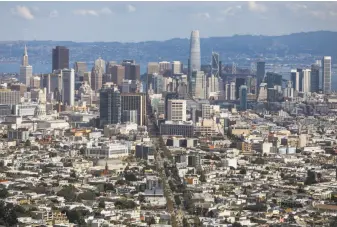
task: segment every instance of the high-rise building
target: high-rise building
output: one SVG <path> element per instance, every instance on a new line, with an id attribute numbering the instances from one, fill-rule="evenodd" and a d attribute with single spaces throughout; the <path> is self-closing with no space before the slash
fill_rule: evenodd
<path id="1" fill-rule="evenodd" d="M 311 76 L 310 80 L 311 86 L 310 84 L 311 88 L 311 92 L 315 92 L 318 93 L 319 91 L 319 84 L 320 78 L 319 80 L 320 76 L 319 71 L 320 66 L 316 64 L 312 64 L 311 69 Z"/>
<path id="2" fill-rule="evenodd" d="M 257 83 L 257 87 L 259 88 L 261 83 L 262 83 L 265 76 L 265 62 L 259 61 L 261 62 L 257 62 L 256 67 L 256 73 Z"/>
<path id="3" fill-rule="evenodd" d="M 144 93 L 122 93 L 121 96 L 121 110 L 122 112 L 126 110 L 137 110 L 137 123 L 140 125 L 145 125 L 146 123 L 147 112 L 146 111 L 146 94 Z"/>
<path id="4" fill-rule="evenodd" d="M 124 78 L 125 74 L 125 67 L 121 65 L 115 65 L 113 66 L 112 66 L 110 70 L 112 82 L 115 84 L 118 84 L 116 85 L 121 86 L 123 83 Z"/>
<path id="5" fill-rule="evenodd" d="M 69 69 L 69 49 L 63 46 L 55 46 L 57 47 L 52 50 L 52 71 L 56 70 Z"/>
<path id="6" fill-rule="evenodd" d="M 12 105 L 20 103 L 20 99 L 21 99 L 19 91 L 12 91 L 8 89 L 0 89 L 0 104 L 3 104 Z"/>
<path id="7" fill-rule="evenodd" d="M 298 92 L 299 90 L 300 92 L 300 74 L 297 70 L 293 69 L 292 71 L 291 69 L 291 80 L 293 89 Z"/>
<path id="8" fill-rule="evenodd" d="M 172 74 L 174 75 L 182 73 L 183 66 L 182 62 L 178 61 L 173 61 L 172 64 Z"/>
<path id="9" fill-rule="evenodd" d="M 218 77 L 213 74 L 209 77 L 208 78 L 207 94 L 207 98 L 209 98 L 211 94 L 212 93 L 216 93 L 218 97 L 220 92 L 219 80 L 220 80 L 222 79 Z"/>
<path id="10" fill-rule="evenodd" d="M 166 93 L 165 100 L 165 117 L 167 120 L 168 116 L 168 101 L 172 99 L 178 99 L 178 94 L 174 92 L 168 92 L 170 93 Z"/>
<path id="11" fill-rule="evenodd" d="M 214 77 L 219 77 L 220 66 L 219 63 L 219 54 L 215 52 L 212 52 L 212 64 L 211 62 L 212 68 L 212 75 L 216 76 Z"/>
<path id="12" fill-rule="evenodd" d="M 266 81 L 268 89 L 269 88 L 274 88 L 275 85 L 280 86 L 282 86 L 282 75 L 276 73 L 270 72 L 268 72 L 266 76 Z"/>
<path id="13" fill-rule="evenodd" d="M 198 99 L 206 99 L 207 97 L 206 79 L 206 76 L 204 72 L 202 71 L 193 71 L 193 76 L 191 76 L 195 78 L 195 80 L 194 97 Z"/>
<path id="14" fill-rule="evenodd" d="M 83 77 L 85 72 L 87 72 L 87 64 L 84 62 L 75 62 L 74 65 L 74 70 L 76 75 L 81 76 Z"/>
<path id="15" fill-rule="evenodd" d="M 186 121 L 186 100 L 170 99 L 172 100 L 168 100 L 168 104 L 167 119 L 171 121 Z"/>
<path id="16" fill-rule="evenodd" d="M 229 98 L 230 100 L 234 100 L 238 99 L 236 97 L 236 82 L 232 81 L 230 84 L 230 93 Z"/>
<path id="17" fill-rule="evenodd" d="M 244 111 L 247 110 L 247 87 L 246 85 L 242 85 L 241 87 L 240 85 L 240 110 Z"/>
<path id="18" fill-rule="evenodd" d="M 287 82 L 286 88 L 284 90 L 283 97 L 286 98 L 292 99 L 294 96 L 294 89 L 292 83 L 291 79 L 290 81 L 289 79 Z"/>
<path id="19" fill-rule="evenodd" d="M 162 74 L 171 69 L 171 63 L 167 61 L 161 61 L 163 62 L 159 62 L 159 73 L 160 73 Z"/>
<path id="20" fill-rule="evenodd" d="M 324 56 L 322 60 L 322 76 L 323 92 L 324 94 L 328 94 L 331 93 L 331 56 Z"/>
<path id="21" fill-rule="evenodd" d="M 121 123 L 121 95 L 117 87 L 105 87 L 107 88 L 102 88 L 100 91 L 100 125 L 101 127 L 105 125 L 112 124 L 116 124 Z"/>
<path id="22" fill-rule="evenodd" d="M 30 86 L 30 82 L 32 75 L 32 67 L 30 64 L 29 66 L 28 57 L 27 47 L 25 45 L 24 52 L 24 53 L 22 57 L 22 62 L 20 68 L 20 76 L 19 81 L 23 83 L 28 87 Z"/>
<path id="23" fill-rule="evenodd" d="M 21 66 L 28 66 L 29 65 L 28 58 L 27 46 L 25 45 L 24 49 L 24 53 L 22 58 L 22 62 Z"/>
<path id="24" fill-rule="evenodd" d="M 127 80 L 140 80 L 140 65 L 135 63 L 135 61 L 133 60 L 123 60 L 122 64 L 125 68 L 125 74 L 124 78 Z"/>
<path id="25" fill-rule="evenodd" d="M 93 68 L 92 67 L 91 78 L 90 83 L 92 90 L 97 91 L 102 88 L 103 81 L 103 77 L 105 65 L 104 61 L 101 59 L 97 59 Z"/>
<path id="26" fill-rule="evenodd" d="M 149 62 L 147 68 L 147 73 L 148 75 L 159 74 L 159 63 L 157 62 Z"/>
<path id="27" fill-rule="evenodd" d="M 243 84 L 244 86 L 246 82 L 245 78 L 241 78 L 237 77 L 235 80 L 235 100 L 239 99 L 240 96 L 239 91 L 240 93 L 240 88 Z"/>
<path id="28" fill-rule="evenodd" d="M 106 63 L 106 67 L 105 72 L 107 74 L 112 74 L 112 70 L 113 66 L 118 65 L 116 61 L 110 61 Z"/>
<path id="29" fill-rule="evenodd" d="M 38 76 L 32 76 L 30 79 L 30 87 L 33 88 L 40 88 L 40 77 Z"/>
<path id="30" fill-rule="evenodd" d="M 200 71 L 201 69 L 201 65 L 200 46 L 200 40 L 199 31 L 197 30 L 195 30 L 191 32 L 190 45 L 190 73 L 192 73 L 194 71 Z"/>
<path id="31" fill-rule="evenodd" d="M 310 79 L 311 81 L 311 70 L 309 69 L 304 69 L 302 72 L 303 76 L 302 85 L 302 92 L 306 93 L 311 92 L 310 88 L 311 83 Z"/>
<path id="32" fill-rule="evenodd" d="M 202 114 L 202 118 L 206 118 L 207 119 L 211 118 L 211 109 L 212 109 L 210 104 L 202 104 L 201 107 Z"/>
<path id="33" fill-rule="evenodd" d="M 75 94 L 74 90 L 75 84 L 75 74 L 74 69 L 63 69 L 62 72 L 62 101 L 64 105 L 73 106 L 74 106 L 74 100 Z"/>

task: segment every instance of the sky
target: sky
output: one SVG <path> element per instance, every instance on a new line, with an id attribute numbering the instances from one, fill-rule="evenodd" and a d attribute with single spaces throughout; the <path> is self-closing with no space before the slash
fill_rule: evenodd
<path id="1" fill-rule="evenodd" d="M 337 2 L 245 2 L 240 1 L 236 2 L 0 2 L 0 13 L 1 41 L 24 40 L 46 40 L 82 42 L 103 41 L 135 42 L 156 40 L 157 41 L 167 40 L 173 38 L 189 38 L 191 30 L 199 29 L 201 37 L 230 36 L 237 34 L 264 35 L 280 35 L 301 32 L 322 30 L 337 31 Z"/>

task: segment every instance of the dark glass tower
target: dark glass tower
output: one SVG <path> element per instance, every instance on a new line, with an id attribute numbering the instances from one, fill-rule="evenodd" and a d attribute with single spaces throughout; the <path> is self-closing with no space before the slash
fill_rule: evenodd
<path id="1" fill-rule="evenodd" d="M 320 69 L 319 65 L 313 64 L 311 67 L 311 76 L 310 80 L 311 92 L 316 92 L 316 94 L 319 90 L 319 67 Z"/>
<path id="2" fill-rule="evenodd" d="M 52 71 L 56 70 L 65 69 L 69 69 L 69 49 L 63 46 L 55 46 L 57 47 L 52 50 Z"/>
<path id="3" fill-rule="evenodd" d="M 100 126 L 103 127 L 104 125 L 121 123 L 121 96 L 119 90 L 115 88 L 104 88 L 100 90 Z"/>
<path id="4" fill-rule="evenodd" d="M 257 62 L 257 68 L 256 72 L 257 82 L 257 86 L 259 89 L 261 82 L 262 84 L 265 74 L 265 62 Z"/>

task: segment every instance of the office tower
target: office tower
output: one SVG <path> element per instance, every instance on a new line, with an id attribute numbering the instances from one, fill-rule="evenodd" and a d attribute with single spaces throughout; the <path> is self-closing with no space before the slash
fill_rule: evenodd
<path id="1" fill-rule="evenodd" d="M 303 77 L 302 82 L 302 92 L 306 93 L 311 92 L 310 87 L 311 83 L 310 79 L 311 81 L 311 70 L 309 69 L 304 69 L 302 72 Z"/>
<path id="2" fill-rule="evenodd" d="M 296 70 L 292 69 L 294 70 L 291 70 L 291 78 L 292 86 L 295 91 L 300 91 L 300 73 Z"/>
<path id="3" fill-rule="evenodd" d="M 234 100 L 238 99 L 236 97 L 236 81 L 235 83 L 234 81 L 230 83 L 230 94 L 229 96 L 230 100 Z"/>
<path id="4" fill-rule="evenodd" d="M 121 65 L 115 65 L 111 67 L 110 71 L 111 75 L 111 79 L 113 83 L 119 86 L 123 84 L 123 82 L 125 74 L 125 67 Z"/>
<path id="5" fill-rule="evenodd" d="M 259 88 L 261 83 L 263 82 L 265 75 L 265 62 L 260 62 L 262 61 L 258 62 L 257 61 L 256 68 L 256 73 L 257 83 L 257 87 Z"/>
<path id="6" fill-rule="evenodd" d="M 165 117 L 167 120 L 168 116 L 168 101 L 172 99 L 178 99 L 178 94 L 175 92 L 168 92 L 167 94 L 166 92 L 165 101 Z"/>
<path id="7" fill-rule="evenodd" d="M 273 88 L 275 85 L 282 86 L 282 75 L 276 73 L 268 72 L 266 76 L 266 81 L 268 89 L 269 88 Z"/>
<path id="8" fill-rule="evenodd" d="M 100 125 L 101 127 L 105 125 L 112 124 L 116 124 L 121 123 L 121 95 L 117 87 L 105 87 L 107 88 L 102 88 L 99 93 L 100 95 Z"/>
<path id="9" fill-rule="evenodd" d="M 323 92 L 324 94 L 328 94 L 331 93 L 331 56 L 324 56 L 322 60 L 322 76 Z"/>
<path id="10" fill-rule="evenodd" d="M 90 84 L 93 91 L 97 91 L 102 88 L 103 80 L 103 67 L 102 69 L 101 64 L 94 64 L 96 65 L 92 68 Z"/>
<path id="11" fill-rule="evenodd" d="M 89 85 L 91 85 L 91 72 L 89 71 L 90 72 L 85 72 L 83 78 L 83 82 L 88 82 Z"/>
<path id="12" fill-rule="evenodd" d="M 15 83 L 17 84 L 11 84 L 10 89 L 13 91 L 18 91 L 20 92 L 20 96 L 24 96 L 24 94 L 27 90 L 27 88 L 25 84 L 19 83 Z"/>
<path id="13" fill-rule="evenodd" d="M 33 88 L 40 88 L 40 82 L 41 84 L 40 80 L 40 77 L 38 76 L 32 76 L 30 79 L 30 87 Z"/>
<path id="14" fill-rule="evenodd" d="M 167 119 L 171 121 L 186 121 L 186 100 L 170 99 L 172 100 L 168 100 L 168 104 Z"/>
<path id="15" fill-rule="evenodd" d="M 230 84 L 226 84 L 225 87 L 225 100 L 230 100 Z"/>
<path id="16" fill-rule="evenodd" d="M 320 66 L 316 64 L 312 64 L 311 67 L 311 76 L 310 80 L 311 92 L 315 92 L 318 93 L 319 91 L 319 86 L 320 82 L 319 84 L 320 79 L 318 78 L 320 78 L 319 69 Z"/>
<path id="17" fill-rule="evenodd" d="M 147 73 L 148 75 L 159 74 L 159 63 L 155 62 L 149 62 L 147 66 Z"/>
<path id="18" fill-rule="evenodd" d="M 75 62 L 74 65 L 74 69 L 75 73 L 77 76 L 81 76 L 83 77 L 85 72 L 87 72 L 87 64 L 84 62 Z"/>
<path id="19" fill-rule="evenodd" d="M 21 99 L 19 91 L 12 91 L 8 89 L 0 89 L 0 104 L 3 104 L 12 105 L 20 103 L 20 99 Z"/>
<path id="20" fill-rule="evenodd" d="M 140 125 L 145 125 L 146 123 L 147 112 L 146 111 L 146 94 L 144 93 L 122 93 L 121 96 L 121 111 L 130 110 L 137 110 L 137 123 Z"/>
<path id="21" fill-rule="evenodd" d="M 206 85 L 206 76 L 204 72 L 200 71 L 195 71 L 192 73 L 194 78 L 195 78 L 195 82 L 194 87 L 195 85 L 194 92 L 194 97 L 198 99 L 206 99 L 207 93 L 206 95 L 207 90 Z"/>
<path id="22" fill-rule="evenodd" d="M 164 77 L 162 75 L 154 74 L 153 76 L 151 85 L 153 90 L 156 94 L 161 94 L 164 90 Z"/>
<path id="23" fill-rule="evenodd" d="M 242 85 L 241 87 L 240 85 L 240 110 L 243 111 L 247 110 L 247 87 L 246 85 Z"/>
<path id="24" fill-rule="evenodd" d="M 159 62 L 159 73 L 160 73 L 162 74 L 171 69 L 171 63 L 167 61 L 161 61 L 163 62 Z"/>
<path id="25" fill-rule="evenodd" d="M 200 46 L 200 42 L 199 31 L 197 30 L 195 30 L 191 32 L 190 45 L 190 73 L 192 73 L 194 71 L 200 71 L 201 69 L 201 65 Z"/>
<path id="26" fill-rule="evenodd" d="M 245 78 L 238 78 L 238 76 L 235 80 L 235 99 L 238 99 L 240 95 L 239 93 L 240 89 L 240 87 L 246 83 Z"/>
<path id="27" fill-rule="evenodd" d="M 113 66 L 118 65 L 116 61 L 110 61 L 106 63 L 106 67 L 105 72 L 107 74 L 112 74 L 112 70 Z"/>
<path id="28" fill-rule="evenodd" d="M 20 76 L 19 81 L 23 83 L 28 87 L 30 86 L 30 80 L 32 76 L 32 67 L 30 64 L 29 66 L 28 57 L 27 47 L 25 45 L 24 52 L 24 53 L 22 57 L 22 62 L 20 68 Z"/>
<path id="29" fill-rule="evenodd" d="M 219 80 L 221 80 L 221 78 L 217 77 L 213 74 L 209 77 L 208 78 L 207 94 L 207 98 L 209 98 L 212 92 L 214 95 L 216 92 L 216 96 L 219 96 L 220 91 Z"/>
<path id="30" fill-rule="evenodd" d="M 69 49 L 63 46 L 55 46 L 57 47 L 52 50 L 52 71 L 56 70 L 69 69 Z"/>
<path id="31" fill-rule="evenodd" d="M 128 123 L 126 122 L 132 123 L 136 123 L 136 125 L 138 121 L 137 118 L 137 110 L 124 110 L 122 113 L 122 123 Z"/>
<path id="32" fill-rule="evenodd" d="M 173 61 L 172 64 L 172 73 L 173 75 L 180 74 L 181 74 L 183 69 L 183 65 L 182 62 L 178 61 Z"/>
<path id="33" fill-rule="evenodd" d="M 212 109 L 210 104 L 202 104 L 201 107 L 202 114 L 202 118 L 206 118 L 207 119 L 211 118 L 211 109 Z"/>
<path id="34" fill-rule="evenodd" d="M 74 100 L 75 94 L 74 90 L 75 84 L 75 74 L 74 69 L 63 69 L 62 72 L 62 101 L 64 105 L 73 106 L 74 106 Z"/>
<path id="35" fill-rule="evenodd" d="M 289 79 L 287 82 L 286 88 L 284 89 L 284 93 L 283 97 L 285 98 L 292 99 L 294 96 L 294 89 L 292 83 L 291 79 L 290 81 Z"/>
<path id="36" fill-rule="evenodd" d="M 216 76 L 214 77 L 219 77 L 220 66 L 219 63 L 219 54 L 215 52 L 212 52 L 212 64 L 211 62 L 212 70 L 212 75 Z"/>
<path id="37" fill-rule="evenodd" d="M 101 68 L 103 73 L 105 73 L 106 65 L 105 61 L 100 57 L 99 58 L 95 60 L 94 65 L 95 66 L 97 66 Z"/>
<path id="38" fill-rule="evenodd" d="M 52 93 L 56 90 L 62 91 L 62 72 L 61 70 L 57 71 L 59 70 L 55 71 L 51 74 L 42 74 L 40 78 L 40 88 L 46 88 L 47 90 L 47 94 Z"/>
<path id="39" fill-rule="evenodd" d="M 125 68 L 125 74 L 124 78 L 127 80 L 140 80 L 140 65 L 137 64 L 136 65 L 134 60 L 123 60 L 122 64 Z"/>

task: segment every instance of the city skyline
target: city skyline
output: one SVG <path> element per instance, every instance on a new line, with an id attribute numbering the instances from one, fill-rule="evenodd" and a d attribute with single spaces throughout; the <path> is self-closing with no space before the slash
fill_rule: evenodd
<path id="1" fill-rule="evenodd" d="M 335 20 L 337 16 L 337 2 L 213 2 L 209 3 L 203 2 L 192 3 L 188 2 L 85 2 L 3 2 L 0 8 L 0 16 L 4 29 L 1 41 L 18 40 L 53 40 L 57 41 L 68 40 L 79 42 L 106 41 L 135 42 L 153 40 L 167 40 L 173 38 L 189 38 L 185 31 L 198 29 L 202 31 L 201 37 L 230 36 L 237 34 L 264 35 L 278 35 L 319 30 L 337 31 Z M 101 30 L 98 38 L 95 32 L 86 32 L 92 28 Z M 12 26 L 5 26 L 5 22 L 10 18 Z M 155 26 L 161 18 L 164 26 Z M 157 27 L 144 33 L 145 27 Z M 70 32 L 76 27 L 76 32 Z M 64 32 L 54 32 L 60 29 Z M 110 26 L 113 30 L 105 29 Z M 125 29 L 126 26 L 133 29 Z"/>

